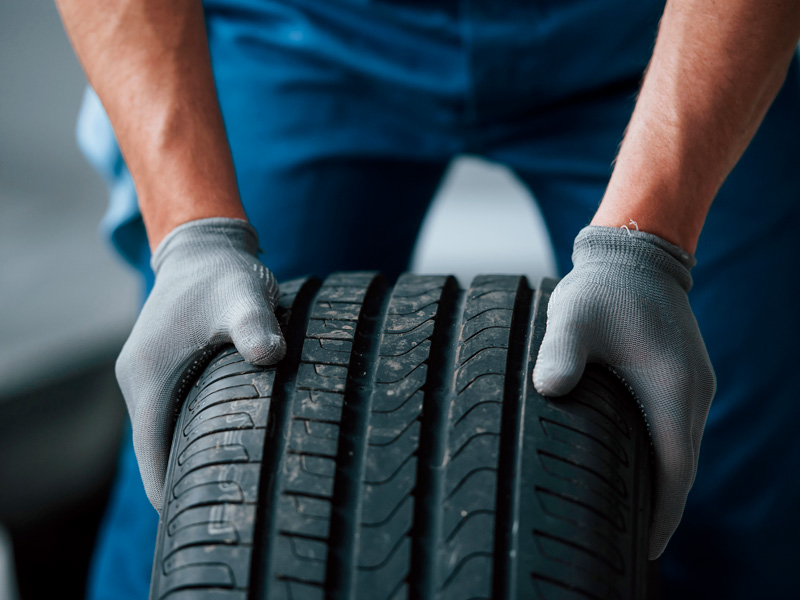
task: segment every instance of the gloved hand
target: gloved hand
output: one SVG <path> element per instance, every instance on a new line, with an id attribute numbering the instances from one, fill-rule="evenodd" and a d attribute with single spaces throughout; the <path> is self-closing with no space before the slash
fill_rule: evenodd
<path id="1" fill-rule="evenodd" d="M 688 493 L 694 481 L 701 439 L 709 408 L 716 389 L 716 381 L 710 360 L 687 297 L 692 281 L 690 273 L 695 259 L 679 248 L 652 234 L 608 227 L 588 226 L 580 232 L 574 242 L 573 258 L 574 268 L 556 287 L 549 301 L 546 333 L 541 346 L 533 374 L 534 386 L 544 396 L 566 395 L 578 382 L 588 361 L 610 365 L 627 381 L 643 406 L 655 452 L 655 497 L 649 540 L 649 559 L 655 559 L 662 553 L 680 521 Z"/>
<path id="2" fill-rule="evenodd" d="M 238 219 L 208 218 L 183 224 L 168 234 L 153 253 L 152 265 L 156 275 L 154 287 L 116 363 L 116 374 L 132 420 L 134 446 L 146 492 L 154 507 L 160 511 L 175 415 L 194 378 L 220 345 L 232 342 L 245 359 L 252 364 L 267 365 L 278 361 L 285 355 L 285 343 L 274 313 L 279 291 L 274 275 L 257 259 L 258 244 L 256 232 L 247 222 Z"/>

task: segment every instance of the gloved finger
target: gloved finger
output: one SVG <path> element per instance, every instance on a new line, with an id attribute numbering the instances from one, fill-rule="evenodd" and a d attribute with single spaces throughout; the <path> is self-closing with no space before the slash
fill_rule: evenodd
<path id="1" fill-rule="evenodd" d="M 587 352 L 579 336 L 572 332 L 565 331 L 557 321 L 549 324 L 540 348 L 533 373 L 533 383 L 538 392 L 545 396 L 562 396 L 570 392 L 577 384 L 583 374 L 587 358 Z"/>
<path id="2" fill-rule="evenodd" d="M 655 455 L 655 476 L 654 497 L 648 546 L 648 558 L 653 561 L 662 554 L 674 532 L 680 523 L 688 494 L 693 484 L 696 470 L 695 454 L 689 439 L 678 440 L 671 436 L 656 432 L 653 436 Z"/>
<path id="3" fill-rule="evenodd" d="M 134 449 L 147 496 L 157 511 L 161 508 L 163 487 L 175 419 L 180 403 L 185 397 L 197 374 L 205 364 L 205 359 L 213 353 L 213 348 L 197 348 L 175 347 L 170 343 L 174 336 L 132 335 L 126 343 L 116 363 L 117 378 L 129 409 L 133 430 Z"/>
<path id="4" fill-rule="evenodd" d="M 694 482 L 699 454 L 702 429 L 690 426 L 685 406 L 704 407 L 700 421 L 705 422 L 710 396 L 703 402 L 702 396 L 707 395 L 706 384 L 685 368 L 671 367 L 663 361 L 656 367 L 639 372 L 629 368 L 619 368 L 618 372 L 632 388 L 644 410 L 654 451 L 654 490 L 648 548 L 648 558 L 652 561 L 661 555 L 681 520 L 688 495 Z"/>
<path id="5" fill-rule="evenodd" d="M 625 369 L 620 369 L 620 374 L 631 386 L 644 409 L 654 453 L 654 475 L 652 510 L 648 546 L 648 558 L 653 561 L 662 554 L 681 520 L 687 498 L 694 481 L 697 465 L 700 437 L 695 438 L 684 417 L 680 414 L 687 394 L 687 383 L 678 372 L 661 373 L 659 378 L 651 370 L 646 379 L 641 375 Z M 670 385 L 664 386 L 664 381 L 668 381 Z"/>
<path id="6" fill-rule="evenodd" d="M 137 406 L 136 414 L 133 420 L 133 442 L 139 468 L 145 491 L 149 500 L 156 510 L 160 512 L 162 508 L 164 485 L 174 425 L 171 418 L 175 413 L 178 398 L 170 395 L 170 390 L 158 390 L 152 385 L 149 389 L 143 390 L 146 399 L 142 399 Z"/>
<path id="7" fill-rule="evenodd" d="M 269 365 L 277 363 L 286 355 L 286 345 L 273 309 L 269 303 L 265 302 L 261 305 L 249 304 L 233 311 L 229 328 L 231 340 L 247 362 L 256 365 Z"/>

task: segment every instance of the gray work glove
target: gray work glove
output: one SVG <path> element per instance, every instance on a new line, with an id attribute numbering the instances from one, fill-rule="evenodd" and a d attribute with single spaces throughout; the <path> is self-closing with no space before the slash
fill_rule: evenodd
<path id="1" fill-rule="evenodd" d="M 695 477 L 701 439 L 716 383 L 711 363 L 687 297 L 692 281 L 690 273 L 694 258 L 679 248 L 652 234 L 608 227 L 588 226 L 579 233 L 574 243 L 573 258 L 574 268 L 556 287 L 549 301 L 546 333 L 541 346 L 533 374 L 534 386 L 544 396 L 566 395 L 578 382 L 588 361 L 612 366 L 630 385 L 645 411 L 655 455 L 655 495 L 649 541 L 649 559 L 655 559 L 662 553 L 681 519 L 686 499 Z"/>
<path id="2" fill-rule="evenodd" d="M 168 234 L 153 253 L 152 264 L 156 277 L 154 286 L 116 363 L 116 375 L 131 417 L 134 447 L 148 499 L 158 511 L 161 507 L 164 482 L 175 416 L 186 393 L 217 347 L 232 342 L 248 362 L 261 365 L 274 364 L 285 355 L 285 344 L 274 313 L 279 291 L 274 275 L 257 259 L 258 245 L 256 232 L 247 222 L 238 219 L 210 218 L 185 223 Z"/>

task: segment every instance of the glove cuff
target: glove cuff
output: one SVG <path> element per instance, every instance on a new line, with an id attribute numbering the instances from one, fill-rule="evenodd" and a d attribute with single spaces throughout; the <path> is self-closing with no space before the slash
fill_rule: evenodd
<path id="1" fill-rule="evenodd" d="M 151 261 L 152 270 L 157 275 L 159 269 L 170 256 L 188 254 L 192 255 L 201 254 L 225 248 L 245 252 L 257 258 L 258 252 L 258 238 L 255 230 L 246 220 L 230 218 L 216 217 L 194 220 L 180 225 L 174 229 L 163 239 L 154 252 Z"/>
<path id="2" fill-rule="evenodd" d="M 590 225 L 582 229 L 575 239 L 572 258 L 574 264 L 590 262 L 601 262 L 641 269 L 649 269 L 659 273 L 665 273 L 676 279 L 683 289 L 688 292 L 692 285 L 691 269 L 696 263 L 694 256 L 656 235 L 635 230 L 631 231 L 621 228 Z"/>

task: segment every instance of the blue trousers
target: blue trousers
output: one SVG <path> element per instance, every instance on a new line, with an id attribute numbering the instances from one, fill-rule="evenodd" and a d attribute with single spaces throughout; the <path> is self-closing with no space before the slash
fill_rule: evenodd
<path id="1" fill-rule="evenodd" d="M 561 274 L 569 272 L 573 237 L 588 223 L 602 197 L 652 44 L 664 0 L 540 0 L 536 2 L 460 0 L 415 3 L 399 0 L 211 0 L 206 3 L 208 36 L 218 93 L 245 208 L 260 237 L 263 261 L 282 280 L 310 273 L 322 276 L 334 270 L 377 269 L 394 276 L 405 270 L 424 213 L 450 160 L 461 153 L 475 154 L 511 167 L 536 197 L 548 226 Z M 794 598 L 800 534 L 800 453 L 798 388 L 791 376 L 800 327 L 797 227 L 800 219 L 800 73 L 797 59 L 757 135 L 714 202 L 699 243 L 690 299 L 718 376 L 718 387 L 703 441 L 698 473 L 682 522 L 662 560 L 666 598 Z M 146 598 L 158 517 L 145 497 L 128 435 L 121 457 L 118 480 L 98 545 L 90 586 L 90 599 Z M 147 289 L 152 283 L 149 255 L 132 182 L 98 101 L 89 91 L 79 123 L 79 139 L 88 156 L 110 181 L 112 202 L 103 225 L 117 249 L 142 272 Z"/>

